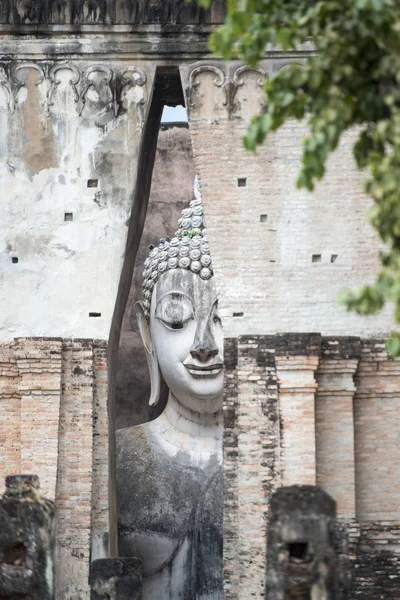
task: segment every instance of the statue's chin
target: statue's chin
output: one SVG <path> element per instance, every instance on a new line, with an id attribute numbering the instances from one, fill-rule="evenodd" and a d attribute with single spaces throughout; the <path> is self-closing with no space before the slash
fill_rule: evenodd
<path id="1" fill-rule="evenodd" d="M 188 400 L 186 397 L 179 398 L 178 396 L 177 400 L 181 404 L 186 408 L 196 413 L 205 414 L 210 415 L 218 413 L 222 410 L 222 398 L 219 397 L 215 398 L 194 399 L 193 397 Z"/>
<path id="2" fill-rule="evenodd" d="M 223 376 L 214 379 L 213 381 L 196 378 L 191 378 L 186 382 L 166 381 L 170 391 L 179 403 L 190 410 L 197 413 L 212 414 L 216 413 L 222 410 L 223 400 Z"/>

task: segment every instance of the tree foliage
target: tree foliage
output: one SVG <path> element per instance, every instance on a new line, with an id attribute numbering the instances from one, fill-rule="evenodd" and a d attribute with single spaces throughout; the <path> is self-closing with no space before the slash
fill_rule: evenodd
<path id="1" fill-rule="evenodd" d="M 264 56 L 269 45 L 287 52 L 307 44 L 314 50 L 302 64 L 294 64 L 272 76 L 265 85 L 268 109 L 265 113 L 254 117 L 244 140 L 245 147 L 251 151 L 264 141 L 267 134 L 278 129 L 289 119 L 307 119 L 310 133 L 303 142 L 302 165 L 297 182 L 298 186 L 312 191 L 316 182 L 324 176 L 327 157 L 337 146 L 343 133 L 353 127 L 357 133 L 353 153 L 358 167 L 366 172 L 365 189 L 374 202 L 370 219 L 386 246 L 380 255 L 381 267 L 375 282 L 361 289 L 342 292 L 341 299 L 349 309 L 363 315 L 370 315 L 380 311 L 386 302 L 393 302 L 395 320 L 400 323 L 400 28 L 400 0 L 229 0 L 226 22 L 210 38 L 210 48 L 225 59 L 238 58 L 251 65 L 256 65 Z M 386 345 L 393 355 L 400 355 L 400 333 L 394 332 Z M 198 0 L 206 7 L 211 0 Z"/>

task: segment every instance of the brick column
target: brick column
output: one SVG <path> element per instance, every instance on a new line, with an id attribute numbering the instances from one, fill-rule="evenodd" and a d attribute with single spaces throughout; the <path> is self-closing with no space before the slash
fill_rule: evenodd
<path id="1" fill-rule="evenodd" d="M 89 577 L 90 545 L 91 537 L 93 449 L 93 342 L 89 340 L 75 340 L 64 340 L 63 347 L 62 389 L 60 420 L 59 461 L 56 502 L 57 519 L 56 540 L 56 600 L 70 600 L 74 598 L 90 600 Z"/>
<path id="2" fill-rule="evenodd" d="M 93 344 L 93 374 L 94 378 L 93 397 L 93 461 L 92 484 L 92 544 L 91 561 L 108 557 L 109 506 L 108 495 L 109 491 L 108 456 L 109 451 L 108 412 L 108 378 L 107 341 L 95 340 Z"/>
<path id="3" fill-rule="evenodd" d="M 0 446 L 1 450 L 0 455 L 0 494 L 4 487 L 3 483 L 6 476 L 21 473 L 21 399 L 18 387 L 20 379 L 19 373 L 14 354 L 14 343 L 0 345 Z"/>
<path id="4" fill-rule="evenodd" d="M 238 470 L 238 433 L 237 429 L 238 419 L 238 387 L 237 364 L 238 343 L 236 339 L 225 339 L 225 347 L 224 351 L 225 363 L 224 388 L 224 409 L 223 466 L 224 470 L 223 517 L 223 544 L 224 594 L 225 600 L 233 600 L 237 597 L 239 582 L 239 530 L 238 526 L 239 518 L 239 493 Z"/>
<path id="5" fill-rule="evenodd" d="M 21 398 L 21 417 L 20 421 L 21 435 L 21 454 L 20 471 L 13 474 L 39 474 L 43 495 L 51 500 L 55 500 L 57 473 L 57 466 L 59 442 L 60 395 L 61 391 L 61 351 L 62 343 L 60 338 L 21 338 L 16 340 L 15 349 L 16 362 L 20 376 L 19 391 Z"/>
<path id="6" fill-rule="evenodd" d="M 339 518 L 355 519 L 355 461 L 353 400 L 356 389 L 354 382 L 354 376 L 357 369 L 360 355 L 360 340 L 356 338 L 323 338 L 322 345 L 322 354 L 316 377 L 318 388 L 316 396 L 316 420 L 317 484 L 325 489 L 337 501 L 337 514 Z"/>
<path id="7" fill-rule="evenodd" d="M 226 406 L 225 413 L 236 420 L 236 428 L 232 422 L 225 436 L 225 456 L 228 460 L 225 469 L 225 486 L 229 466 L 233 466 L 225 497 L 225 522 L 230 528 L 228 540 L 225 540 L 224 556 L 226 560 L 225 581 L 225 600 L 238 600 L 255 596 L 260 597 L 264 594 L 266 558 L 266 528 L 270 496 L 280 484 L 279 457 L 279 434 L 278 401 L 274 355 L 266 343 L 266 338 L 262 336 L 242 336 L 238 340 L 237 389 L 237 408 L 235 414 L 235 402 Z M 232 435 L 236 429 L 238 448 L 236 456 L 231 454 L 229 443 L 233 445 L 236 441 Z M 228 392 L 231 399 L 234 395 L 233 390 Z"/>
<path id="8" fill-rule="evenodd" d="M 316 481 L 316 451 L 315 428 L 315 394 L 317 386 L 314 376 L 318 366 L 321 340 L 319 334 L 286 334 L 275 336 L 274 342 L 276 349 L 276 364 L 279 389 L 279 406 L 281 422 L 281 457 L 282 485 L 304 484 L 315 485 Z"/>

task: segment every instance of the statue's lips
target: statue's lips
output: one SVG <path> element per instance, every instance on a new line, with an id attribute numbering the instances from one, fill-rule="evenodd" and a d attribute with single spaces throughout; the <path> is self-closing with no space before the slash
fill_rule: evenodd
<path id="1" fill-rule="evenodd" d="M 184 364 L 184 365 L 189 372 L 193 375 L 200 376 L 208 376 L 217 375 L 221 371 L 223 367 L 223 363 L 216 363 L 204 366 L 193 364 Z"/>

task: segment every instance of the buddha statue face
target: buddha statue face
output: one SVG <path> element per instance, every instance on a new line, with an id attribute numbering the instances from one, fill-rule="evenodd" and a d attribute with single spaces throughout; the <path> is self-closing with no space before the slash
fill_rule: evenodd
<path id="1" fill-rule="evenodd" d="M 179 229 L 171 240 L 161 239 L 158 248 L 152 248 L 144 264 L 143 279 L 143 303 L 139 303 L 137 311 L 139 325 L 145 347 L 151 376 L 152 392 L 149 404 L 157 404 L 160 387 L 160 370 L 172 394 L 180 404 L 197 413 L 213 414 L 222 410 L 223 372 L 223 333 L 220 321 L 207 233 L 204 227 L 203 208 L 198 193 L 178 221 Z"/>
<path id="2" fill-rule="evenodd" d="M 204 281 L 197 274 L 181 269 L 175 269 L 164 273 L 157 283 L 152 298 L 150 314 L 150 333 L 153 347 L 161 371 L 170 391 L 180 403 L 195 412 L 212 414 L 222 409 L 223 371 L 223 335 L 221 321 L 218 315 L 218 303 L 213 278 Z"/>
<path id="3" fill-rule="evenodd" d="M 161 276 L 154 289 L 151 302 L 149 324 L 146 319 L 142 308 L 138 308 L 139 325 L 146 350 L 151 375 L 152 393 L 150 404 L 158 402 L 160 370 L 170 391 L 179 403 L 194 412 L 212 414 L 219 412 L 222 408 L 223 376 L 223 333 L 220 319 L 218 315 L 218 303 L 213 278 L 206 280 L 200 278 L 197 274 L 179 268 L 168 271 Z"/>

